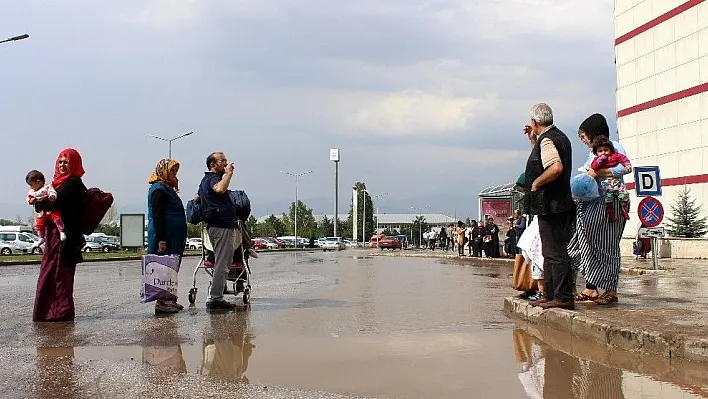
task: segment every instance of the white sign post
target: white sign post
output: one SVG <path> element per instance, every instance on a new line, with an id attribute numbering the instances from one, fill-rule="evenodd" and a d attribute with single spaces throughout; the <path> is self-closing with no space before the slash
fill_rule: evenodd
<path id="1" fill-rule="evenodd" d="M 330 161 L 333 161 L 335 165 L 335 193 L 334 216 L 334 236 L 338 238 L 338 166 L 340 159 L 340 153 L 338 148 L 333 148 L 335 149 L 330 149 Z"/>

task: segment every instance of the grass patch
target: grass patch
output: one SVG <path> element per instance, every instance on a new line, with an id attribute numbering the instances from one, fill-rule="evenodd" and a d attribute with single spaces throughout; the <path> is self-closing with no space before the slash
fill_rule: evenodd
<path id="1" fill-rule="evenodd" d="M 129 259 L 141 256 L 146 253 L 144 251 L 122 251 L 118 252 L 111 252 L 107 253 L 99 252 L 91 252 L 83 254 L 85 260 L 114 260 Z M 42 255 L 33 255 L 29 254 L 27 255 L 18 255 L 0 256 L 0 265 L 4 263 L 16 263 L 20 262 L 37 263 L 41 261 Z M 184 252 L 184 256 L 196 255 L 197 256 L 201 255 L 201 251 L 196 251 L 188 250 Z"/>

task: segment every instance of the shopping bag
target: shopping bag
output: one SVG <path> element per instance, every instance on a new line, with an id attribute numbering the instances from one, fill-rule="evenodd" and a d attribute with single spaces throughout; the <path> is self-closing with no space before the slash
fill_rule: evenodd
<path id="1" fill-rule="evenodd" d="M 152 302 L 157 300 L 176 301 L 178 297 L 178 274 L 180 262 L 180 257 L 177 255 L 157 255 L 149 254 L 142 257 L 142 286 L 141 293 L 142 303 Z"/>
<path id="2" fill-rule="evenodd" d="M 636 255 L 640 255 L 642 247 L 642 243 L 639 241 L 634 241 L 633 244 L 633 255 L 638 256 Z"/>
<path id="3" fill-rule="evenodd" d="M 523 255 L 516 255 L 513 271 L 512 280 L 512 288 L 519 291 L 536 291 L 538 285 L 537 281 L 532 279 L 531 274 L 531 265 L 525 261 Z"/>

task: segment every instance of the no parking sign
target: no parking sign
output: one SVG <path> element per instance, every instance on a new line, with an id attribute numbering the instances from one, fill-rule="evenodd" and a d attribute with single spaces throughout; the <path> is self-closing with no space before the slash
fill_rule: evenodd
<path id="1" fill-rule="evenodd" d="M 638 210 L 638 215 L 641 222 L 647 227 L 656 227 L 662 222 L 664 215 L 664 211 L 663 206 L 659 200 L 650 196 L 645 198 L 639 203 Z"/>

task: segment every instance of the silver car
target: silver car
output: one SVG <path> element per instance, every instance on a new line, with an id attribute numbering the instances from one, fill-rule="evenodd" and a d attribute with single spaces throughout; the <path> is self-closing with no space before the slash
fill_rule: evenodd
<path id="1" fill-rule="evenodd" d="M 25 248 L 18 248 L 18 246 L 13 243 L 8 242 L 4 241 L 0 241 L 0 255 L 5 255 L 22 254 L 27 253 L 27 249 Z"/>
<path id="2" fill-rule="evenodd" d="M 341 237 L 325 237 L 321 242 L 320 246 L 324 251 L 331 250 L 343 250 L 347 248 L 344 242 Z"/>

